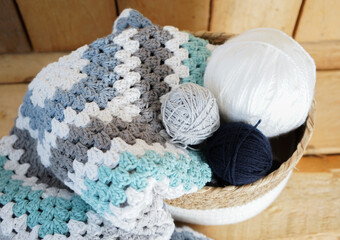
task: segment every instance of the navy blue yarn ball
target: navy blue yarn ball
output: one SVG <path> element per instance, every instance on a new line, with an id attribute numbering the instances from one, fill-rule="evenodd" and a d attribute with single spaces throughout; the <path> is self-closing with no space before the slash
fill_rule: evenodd
<path id="1" fill-rule="evenodd" d="M 239 122 L 233 122 L 222 125 L 207 141 L 205 153 L 208 163 L 214 174 L 229 184 L 237 186 L 252 183 L 265 176 L 270 172 L 273 160 L 270 143 L 267 137 L 262 134 L 256 127 L 260 122 L 254 126 Z"/>

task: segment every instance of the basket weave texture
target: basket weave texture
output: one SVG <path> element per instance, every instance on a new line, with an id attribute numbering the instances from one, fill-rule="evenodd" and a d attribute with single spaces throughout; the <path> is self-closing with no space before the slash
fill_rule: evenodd
<path id="1" fill-rule="evenodd" d="M 287 176 L 297 165 L 307 147 L 312 135 L 314 127 L 316 104 L 314 100 L 306 121 L 306 127 L 302 138 L 294 152 L 288 160 L 281 164 L 280 168 L 271 173 L 265 177 L 251 184 L 240 186 L 214 187 L 205 187 L 194 193 L 185 195 L 179 198 L 171 200 L 166 200 L 167 204 L 177 207 L 187 209 L 205 210 L 240 206 L 248 203 L 264 195 L 277 186 L 280 182 L 284 180 Z M 212 44 L 222 44 L 232 36 L 225 33 L 217 33 L 201 31 L 194 33 L 195 36 L 203 38 L 207 40 Z"/>

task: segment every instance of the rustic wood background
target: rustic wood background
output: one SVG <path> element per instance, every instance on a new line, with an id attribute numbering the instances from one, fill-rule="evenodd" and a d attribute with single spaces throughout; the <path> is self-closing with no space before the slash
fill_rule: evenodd
<path id="1" fill-rule="evenodd" d="M 306 153 L 313 156 L 303 158 L 287 187 L 275 203 L 260 215 L 243 223 L 227 226 L 191 226 L 215 239 L 340 239 L 340 233 L 340 155 L 324 155 L 328 154 L 340 154 L 340 0 L 169 0 L 0 0 L 0 137 L 7 135 L 17 114 L 17 110 L 29 83 L 42 68 L 72 50 L 110 33 L 116 16 L 125 8 L 129 7 L 137 9 L 156 24 L 175 26 L 182 30 L 197 31 L 202 30 L 238 34 L 250 28 L 269 27 L 280 29 L 296 39 L 313 57 L 317 66 L 317 81 L 315 95 L 317 102 L 317 115 L 315 132 Z"/>

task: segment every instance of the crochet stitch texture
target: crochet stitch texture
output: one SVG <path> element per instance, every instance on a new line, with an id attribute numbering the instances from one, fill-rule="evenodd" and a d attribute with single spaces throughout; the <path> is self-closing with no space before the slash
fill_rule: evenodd
<path id="1" fill-rule="evenodd" d="M 150 209 L 146 209 L 143 217 L 137 220 L 137 226 L 132 233 L 125 231 L 114 226 L 109 222 L 100 217 L 96 212 L 78 196 L 73 193 L 60 183 L 59 188 L 53 187 L 41 182 L 41 180 L 45 174 L 28 177 L 28 169 L 33 167 L 28 163 L 20 162 L 24 159 L 34 156 L 27 144 L 23 145 L 24 141 L 15 135 L 11 135 L 0 140 L 0 235 L 1 239 L 16 239 L 18 240 L 27 239 L 31 240 L 36 239 L 90 239 L 119 239 L 164 239 L 169 238 L 173 230 L 173 223 L 171 217 L 163 208 L 163 201 L 159 198 L 154 200 L 153 205 Z"/>
<path id="2" fill-rule="evenodd" d="M 125 10 L 115 23 L 113 33 L 90 44 L 82 47 L 44 68 L 30 84 L 19 111 L 11 136 L 3 138 L 0 144 L 1 151 L 0 178 L 0 227 L 3 234 L 21 239 L 67 239 L 113 239 L 124 236 L 128 239 L 169 239 L 174 228 L 173 222 L 163 203 L 164 198 L 175 198 L 202 188 L 211 178 L 211 170 L 203 160 L 201 153 L 179 148 L 171 143 L 161 123 L 160 113 L 161 101 L 172 89 L 184 82 L 191 82 L 202 85 L 206 62 L 210 54 L 206 41 L 172 27 L 162 27 L 154 25 L 135 10 Z"/>

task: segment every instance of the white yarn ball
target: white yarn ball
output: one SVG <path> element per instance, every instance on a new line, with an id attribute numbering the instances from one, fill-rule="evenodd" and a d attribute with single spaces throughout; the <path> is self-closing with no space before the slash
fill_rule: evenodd
<path id="1" fill-rule="evenodd" d="M 172 138 L 172 143 L 179 143 L 186 147 L 188 145 L 195 145 L 200 143 L 213 134 L 218 129 L 220 124 L 218 107 L 215 99 L 212 93 L 207 89 L 192 83 L 185 83 L 174 89 L 169 93 L 161 107 L 162 119 L 164 125 L 167 132 Z"/>
<path id="2" fill-rule="evenodd" d="M 255 126 L 259 119 L 263 120 L 257 128 L 268 137 L 276 136 L 296 128 L 303 124 L 307 116 L 313 100 L 316 75 L 315 63 L 308 53 L 292 38 L 279 30 L 266 28 L 260 28 L 247 31 L 242 34 L 231 39 L 214 50 L 208 63 L 204 77 L 204 86 L 212 91 L 217 100 L 222 118 L 229 121 L 242 121 Z"/>

